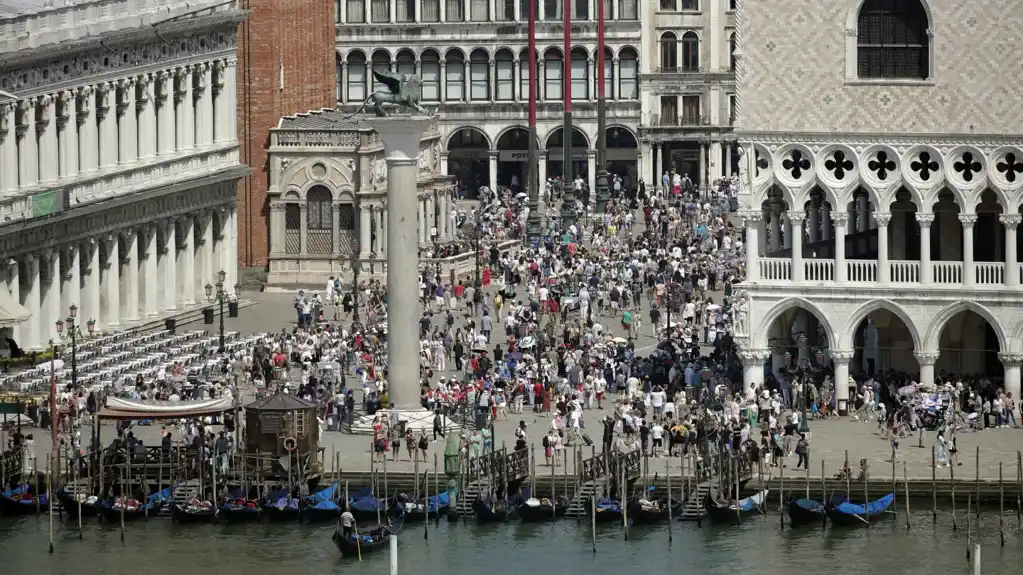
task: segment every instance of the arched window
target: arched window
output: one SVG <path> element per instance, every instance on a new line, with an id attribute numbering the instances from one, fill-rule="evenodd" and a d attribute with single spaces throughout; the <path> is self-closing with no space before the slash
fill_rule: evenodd
<path id="1" fill-rule="evenodd" d="M 610 99 L 614 99 L 614 77 L 613 54 L 611 49 L 605 47 L 604 58 L 604 97 Z M 593 69 L 596 75 L 599 70 L 599 60 L 597 57 L 598 53 L 595 49 L 594 54 L 594 64 Z M 598 87 L 599 77 L 596 77 L 594 85 Z"/>
<path id="2" fill-rule="evenodd" d="M 348 76 L 347 83 L 347 100 L 350 102 L 362 102 L 367 96 L 367 69 L 366 58 L 364 54 L 360 52 L 351 52 L 347 57 Z"/>
<path id="3" fill-rule="evenodd" d="M 729 35 L 729 53 L 730 57 L 729 70 L 735 71 L 736 66 L 735 51 L 737 46 L 736 41 L 736 35 L 734 32 Z"/>
<path id="4" fill-rule="evenodd" d="M 619 0 L 618 20 L 639 20 L 639 13 L 638 0 Z"/>
<path id="5" fill-rule="evenodd" d="M 422 97 L 424 101 L 439 101 L 441 97 L 440 88 L 441 83 L 440 72 L 440 64 L 439 55 L 433 50 L 425 50 L 421 56 L 422 76 L 423 83 L 422 88 Z"/>
<path id="6" fill-rule="evenodd" d="M 857 24 L 857 66 L 859 78 L 909 79 L 928 79 L 929 73 L 928 16 L 919 0 L 866 0 L 859 12 Z"/>
<path id="7" fill-rule="evenodd" d="M 528 49 L 523 49 L 519 55 L 519 68 L 520 72 L 519 99 L 523 101 L 528 101 L 529 97 L 530 66 Z M 536 87 L 536 93 L 538 99 L 542 98 L 542 94 L 539 74 L 534 80 Z M 537 67 L 539 65 L 540 58 L 537 55 Z"/>
<path id="8" fill-rule="evenodd" d="M 544 53 L 544 100 L 561 100 L 563 97 L 563 60 L 561 52 L 557 49 L 551 48 Z"/>
<path id="9" fill-rule="evenodd" d="M 630 47 L 626 47 L 621 50 L 619 54 L 619 77 L 618 82 L 620 99 L 638 99 L 638 55 L 635 50 Z"/>
<path id="10" fill-rule="evenodd" d="M 588 100 L 590 97 L 590 86 L 589 61 L 588 55 L 585 49 L 581 48 L 574 48 L 572 51 L 571 64 L 571 71 L 572 75 L 571 79 L 572 95 L 573 100 L 578 99 L 583 99 Z"/>
<path id="11" fill-rule="evenodd" d="M 397 56 L 397 73 L 402 74 L 416 74 L 415 56 L 410 50 L 402 50 Z"/>
<path id="12" fill-rule="evenodd" d="M 284 247 L 287 254 L 301 254 L 301 207 L 296 196 L 285 198 L 285 238 Z"/>
<path id="13" fill-rule="evenodd" d="M 318 185 L 313 187 L 308 191 L 306 204 L 307 212 L 307 254 L 331 254 L 333 241 L 332 193 L 325 186 Z"/>
<path id="14" fill-rule="evenodd" d="M 673 32 L 663 32 L 660 38 L 660 66 L 662 71 L 675 71 L 678 66 L 678 51 L 677 38 Z"/>
<path id="15" fill-rule="evenodd" d="M 465 92 L 465 65 L 464 56 L 460 50 L 452 50 L 447 53 L 446 59 L 445 86 L 445 101 L 460 101 L 464 100 Z"/>
<path id="16" fill-rule="evenodd" d="M 336 54 L 336 73 L 335 77 L 336 91 L 336 101 L 339 102 L 343 101 L 343 84 L 342 86 L 343 78 L 343 60 L 340 54 Z"/>
<path id="17" fill-rule="evenodd" d="M 377 50 L 372 55 L 371 61 L 372 69 L 380 71 L 391 71 L 391 59 L 390 54 L 383 50 Z M 372 74 L 368 74 L 371 91 L 381 88 L 375 80 Z"/>
<path id="18" fill-rule="evenodd" d="M 695 72 L 700 70 L 699 38 L 695 31 L 689 31 L 682 35 L 682 57 L 681 66 L 683 70 L 690 72 Z"/>
<path id="19" fill-rule="evenodd" d="M 511 101 L 515 99 L 514 68 L 514 58 L 512 52 L 506 49 L 502 49 L 497 52 L 495 59 L 495 69 L 496 82 L 495 99 L 502 101 Z"/>
<path id="20" fill-rule="evenodd" d="M 489 56 L 483 49 L 476 49 L 471 53 L 470 60 L 470 99 L 473 101 L 486 101 L 490 99 L 489 64 Z"/>

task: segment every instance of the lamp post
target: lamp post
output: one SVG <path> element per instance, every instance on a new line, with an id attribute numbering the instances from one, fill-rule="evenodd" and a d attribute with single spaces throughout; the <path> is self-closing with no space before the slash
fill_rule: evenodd
<path id="1" fill-rule="evenodd" d="M 225 282 L 226 278 L 226 272 L 222 270 L 218 273 L 218 281 L 216 285 L 206 284 L 205 289 L 206 300 L 211 303 L 215 302 L 219 303 L 220 320 L 218 352 L 222 354 L 225 350 L 224 304 L 229 300 L 229 294 L 226 290 Z M 236 284 L 235 289 L 237 294 L 239 287 Z"/>
<path id="2" fill-rule="evenodd" d="M 360 306 L 359 302 L 360 292 L 360 274 L 362 270 L 362 263 L 357 256 L 350 257 L 350 264 L 353 276 L 353 287 L 352 287 L 353 301 L 352 332 L 362 331 L 362 325 L 360 319 L 359 310 Z M 372 270 L 377 255 L 371 252 L 368 256 L 371 262 L 370 266 Z M 342 257 L 342 268 L 344 261 Z"/>
<path id="3" fill-rule="evenodd" d="M 481 244 L 481 240 L 483 233 L 483 224 L 481 214 L 477 213 L 472 228 L 468 231 L 472 234 L 473 245 L 475 253 L 475 275 L 474 288 L 479 289 L 481 282 L 481 257 L 480 252 Z"/>
<path id="4" fill-rule="evenodd" d="M 50 405 L 51 423 L 52 457 L 51 468 L 58 477 L 59 475 L 58 427 L 57 390 L 57 380 L 55 370 L 55 360 L 59 344 L 63 341 L 69 340 L 71 347 L 71 384 L 73 389 L 77 389 L 77 341 L 84 336 L 77 321 L 78 307 L 73 303 L 69 309 L 69 315 L 66 320 L 56 320 L 55 325 L 58 336 L 57 340 L 50 340 L 51 347 L 50 372 Z M 86 323 L 88 335 L 92 335 L 95 329 L 96 323 L 95 319 L 89 319 Z"/>

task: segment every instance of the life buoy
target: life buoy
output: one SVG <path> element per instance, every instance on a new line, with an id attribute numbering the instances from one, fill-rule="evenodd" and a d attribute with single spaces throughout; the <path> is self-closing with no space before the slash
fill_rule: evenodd
<path id="1" fill-rule="evenodd" d="M 292 452 L 296 450 L 297 446 L 297 442 L 295 438 L 291 437 L 287 437 L 284 441 L 284 446 L 287 451 Z"/>

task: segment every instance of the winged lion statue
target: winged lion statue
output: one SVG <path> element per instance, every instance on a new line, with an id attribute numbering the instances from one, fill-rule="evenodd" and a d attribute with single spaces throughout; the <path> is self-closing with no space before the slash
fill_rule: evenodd
<path id="1" fill-rule="evenodd" d="M 422 79 L 415 74 L 403 73 L 398 73 L 373 69 L 372 73 L 377 82 L 384 85 L 387 89 L 375 90 L 352 115 L 362 113 L 370 103 L 377 117 L 388 117 L 384 105 L 391 105 L 429 115 L 431 113 L 421 106 L 422 88 Z"/>

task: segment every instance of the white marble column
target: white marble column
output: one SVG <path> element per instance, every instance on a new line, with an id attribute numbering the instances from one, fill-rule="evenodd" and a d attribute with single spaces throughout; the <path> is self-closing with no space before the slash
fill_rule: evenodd
<path id="1" fill-rule="evenodd" d="M 840 283 L 846 281 L 848 277 L 845 256 L 845 241 L 847 220 L 848 216 L 846 212 L 836 212 L 832 216 L 835 227 L 835 252 L 834 256 L 835 260 L 835 281 Z"/>
<path id="2" fill-rule="evenodd" d="M 890 270 L 888 248 L 888 226 L 892 217 L 891 213 L 884 213 L 874 212 L 873 215 L 877 225 L 878 267 L 877 281 L 880 283 L 886 283 L 890 282 Z"/>
<path id="3" fill-rule="evenodd" d="M 103 169 L 109 169 L 117 165 L 119 155 L 118 134 L 118 115 L 116 109 L 117 89 L 114 83 L 102 83 L 97 88 L 96 112 L 98 123 L 98 159 L 99 167 Z"/>
<path id="4" fill-rule="evenodd" d="M 90 85 L 78 89 L 77 116 L 76 120 L 79 124 L 78 135 L 78 145 L 80 162 L 79 170 L 84 173 L 95 173 L 99 165 L 99 146 L 98 121 L 95 102 L 96 96 L 94 89 Z"/>
<path id="5" fill-rule="evenodd" d="M 495 151 L 489 151 L 489 180 L 488 184 L 491 189 L 496 192 L 498 188 L 498 160 L 499 152 Z"/>
<path id="6" fill-rule="evenodd" d="M 722 143 L 719 141 L 715 141 L 710 144 L 709 153 L 709 160 L 710 164 L 709 168 L 710 180 L 707 185 L 709 185 L 722 177 Z"/>
<path id="7" fill-rule="evenodd" d="M 30 318 L 25 322 L 25 341 L 21 346 L 27 350 L 42 350 L 45 343 L 42 339 L 43 332 L 42 317 L 43 310 L 41 288 L 41 276 L 42 260 L 37 254 L 32 254 L 25 257 L 26 270 L 28 275 L 27 282 L 27 292 L 22 304 L 31 314 Z"/>
<path id="8" fill-rule="evenodd" d="M 157 224 L 152 224 L 145 227 L 140 233 L 139 240 L 144 242 L 143 247 L 143 260 L 142 272 L 144 276 L 143 284 L 144 288 L 144 306 L 145 316 L 151 318 L 159 315 L 160 309 L 159 286 L 163 279 L 159 271 L 158 233 Z"/>
<path id="9" fill-rule="evenodd" d="M 1023 218 L 1020 214 L 1003 214 L 998 217 L 1005 229 L 1005 264 L 1004 285 L 1014 287 L 1020 285 L 1020 278 L 1017 249 L 1017 229 Z M 1019 399 L 1017 395 L 1013 395 L 1013 399 Z"/>
<path id="10" fill-rule="evenodd" d="M 930 234 L 930 230 L 935 218 L 935 214 L 931 213 L 924 213 L 916 212 L 915 217 L 920 229 L 920 281 L 924 284 L 928 284 L 932 282 L 931 248 Z"/>
<path id="11" fill-rule="evenodd" d="M 136 102 L 136 90 L 134 78 L 118 80 L 118 101 L 117 106 L 118 120 L 118 165 L 130 165 L 136 162 L 138 157 L 138 128 Z"/>
<path id="12" fill-rule="evenodd" d="M 787 239 L 790 239 L 792 273 L 791 276 L 792 280 L 798 282 L 803 281 L 805 277 L 803 261 L 803 235 L 802 228 L 805 217 L 804 213 L 791 210 L 787 212 L 787 218 L 789 225 Z"/>
<path id="13" fill-rule="evenodd" d="M 368 204 L 359 204 L 359 222 L 357 231 L 359 235 L 359 244 L 358 257 L 365 260 L 371 252 L 371 213 Z"/>
<path id="14" fill-rule="evenodd" d="M 1006 353 L 999 353 L 998 357 L 1003 362 L 1004 372 L 1004 391 L 1010 394 L 1016 404 L 1016 408 L 1012 411 L 1014 416 L 1020 408 L 1019 400 L 1021 393 L 1021 366 L 1023 364 L 1023 355 Z"/>
<path id="15" fill-rule="evenodd" d="M 421 138 L 426 129 L 437 120 L 431 118 L 406 117 L 402 118 L 370 118 L 365 121 L 377 132 L 386 149 L 388 193 L 388 244 L 391 249 L 388 255 L 387 290 L 389 300 L 388 327 L 388 349 L 390 362 L 393 367 L 389 376 L 390 401 L 400 410 L 420 411 L 419 360 L 420 346 L 417 323 L 420 313 L 418 283 L 419 254 L 413 222 L 417 221 L 415 192 L 418 181 L 418 157 Z"/>
<path id="16" fill-rule="evenodd" d="M 232 59 L 228 59 L 225 66 L 224 89 L 223 87 L 226 132 L 224 142 L 233 142 L 238 140 L 237 131 L 237 60 Z"/>
<path id="17" fill-rule="evenodd" d="M 75 178 L 79 174 L 78 119 L 79 112 L 77 108 L 78 98 L 76 92 L 71 90 L 60 93 L 58 108 L 58 129 L 59 178 L 64 179 Z"/>
<path id="18" fill-rule="evenodd" d="M 224 264 L 224 269 L 226 273 L 226 283 L 228 288 L 233 292 L 235 285 L 239 284 L 237 247 L 238 241 L 237 206 L 232 204 L 226 207 L 225 213 L 224 244 L 225 249 Z M 333 238 L 333 242 L 334 246 L 339 245 L 337 227 L 335 226 Z"/>
<path id="19" fill-rule="evenodd" d="M 426 219 L 426 203 L 424 198 L 420 197 L 418 199 L 418 215 L 417 219 L 419 244 L 423 245 L 427 243 L 428 225 Z"/>
<path id="20" fill-rule="evenodd" d="M 590 209 L 594 209 L 596 205 L 596 174 L 597 170 L 596 161 L 596 152 L 591 150 L 587 152 L 587 181 L 590 191 L 588 204 L 589 204 Z"/>
<path id="21" fill-rule="evenodd" d="M 82 247 L 84 251 L 83 256 L 87 258 L 86 274 L 84 280 L 84 292 L 82 297 L 81 312 L 85 322 L 91 319 L 97 320 L 97 329 L 103 329 L 101 322 L 102 315 L 101 304 L 101 272 L 99 242 L 94 239 L 89 239 Z"/>
<path id="22" fill-rule="evenodd" d="M 124 232 L 125 253 L 123 258 L 122 297 L 122 317 L 125 323 L 137 322 L 140 318 L 140 309 L 139 286 L 140 282 L 138 244 L 140 239 L 136 230 L 132 229 Z"/>
<path id="23" fill-rule="evenodd" d="M 207 284 L 216 284 L 217 280 L 217 271 L 214 267 L 214 239 L 212 221 L 212 212 L 208 212 L 202 216 L 202 240 L 200 245 L 202 277 L 200 279 L 197 298 L 200 302 L 205 296 L 203 287 Z"/>
<path id="24" fill-rule="evenodd" d="M 389 226 L 387 204 L 385 203 L 379 207 L 378 211 L 381 223 L 382 223 L 381 241 L 380 243 L 381 247 L 380 255 L 386 254 L 388 247 L 388 240 Z"/>
<path id="25" fill-rule="evenodd" d="M 196 268 L 195 253 L 195 219 L 191 216 L 186 216 L 181 220 L 182 224 L 181 250 L 178 257 L 180 267 L 181 287 L 178 302 L 183 307 L 195 304 L 196 287 L 195 272 Z"/>
<path id="26" fill-rule="evenodd" d="M 61 256 L 60 251 L 55 249 L 48 254 L 46 260 L 48 285 L 43 296 L 44 322 L 42 326 L 42 341 L 44 345 L 51 339 L 57 340 L 59 336 L 56 327 L 56 321 L 66 318 L 66 311 L 61 309 Z"/>
<path id="27" fill-rule="evenodd" d="M 212 79 L 212 64 L 208 62 L 202 64 L 197 68 L 196 85 L 195 85 L 197 100 L 195 120 L 196 124 L 196 147 L 210 147 L 213 142 L 213 125 L 214 119 Z"/>
<path id="28" fill-rule="evenodd" d="M 230 138 L 228 136 L 229 128 L 228 123 L 233 111 L 229 111 L 227 101 L 227 84 L 226 80 L 227 70 L 226 60 L 218 60 L 213 63 L 213 71 L 212 75 L 213 85 L 213 141 L 217 143 L 227 142 Z"/>
<path id="29" fill-rule="evenodd" d="M 66 255 L 69 259 L 67 276 L 61 278 L 61 303 L 60 307 L 61 313 L 68 313 L 71 305 L 77 306 L 80 310 L 84 310 L 84 305 L 82 300 L 81 267 L 81 261 L 82 255 L 80 246 L 76 244 L 71 246 L 67 249 Z"/>
<path id="30" fill-rule="evenodd" d="M 917 360 L 920 370 L 920 376 L 919 383 L 930 385 L 934 384 L 934 378 L 935 364 L 940 356 L 940 352 L 925 352 L 918 351 L 913 353 Z"/>
<path id="31" fill-rule="evenodd" d="M 848 415 L 849 407 L 850 392 L 848 384 L 849 376 L 849 362 L 854 358 L 854 351 L 841 351 L 831 350 L 831 356 L 834 362 L 836 407 L 839 415 Z"/>
<path id="32" fill-rule="evenodd" d="M 970 286 L 974 284 L 976 275 L 975 271 L 974 254 L 974 228 L 978 218 L 976 214 L 959 214 L 959 219 L 962 225 L 963 241 L 963 285 Z"/>
<path id="33" fill-rule="evenodd" d="M 120 259 L 118 235 L 114 234 L 105 238 L 107 258 L 105 263 L 102 267 L 101 284 L 102 295 L 101 302 L 102 312 L 99 320 L 103 330 L 108 333 L 120 325 L 120 311 L 121 307 L 120 298 Z"/>
<path id="34" fill-rule="evenodd" d="M 6 281 L 8 291 L 13 301 L 19 304 L 22 304 L 20 284 L 20 266 L 17 259 L 9 259 L 6 264 L 7 268 Z M 20 325 L 14 325 L 11 329 L 12 336 L 16 342 L 24 348 L 25 344 L 23 340 L 23 331 Z"/>
<path id="35" fill-rule="evenodd" d="M 153 96 L 156 89 L 153 75 L 145 74 L 137 77 L 137 91 L 138 97 L 137 101 L 138 125 L 138 158 L 143 159 L 149 159 L 155 156 L 157 149 L 157 118 L 156 103 Z"/>
<path id="36" fill-rule="evenodd" d="M 36 103 L 34 99 L 19 101 L 19 106 L 22 120 L 17 129 L 19 134 L 18 155 L 18 175 L 20 188 L 28 188 L 36 185 L 39 181 L 38 156 L 38 141 L 36 123 Z"/>
<path id="37" fill-rule="evenodd" d="M 38 155 L 37 166 L 39 173 L 39 182 L 45 184 L 52 184 L 57 182 L 59 178 L 59 159 L 57 113 L 56 107 L 57 103 L 55 98 L 49 95 L 39 97 L 37 105 L 38 114 L 37 118 L 38 144 Z"/>
<path id="38" fill-rule="evenodd" d="M 15 191 L 18 186 L 18 153 L 16 119 L 16 110 L 14 101 L 0 104 L 0 193 L 9 193 Z"/>
<path id="39" fill-rule="evenodd" d="M 176 129 L 177 130 L 174 106 L 174 77 L 168 70 L 157 73 L 153 88 L 157 110 L 157 147 L 156 152 L 160 155 L 169 155 L 175 153 Z"/>
<path id="40" fill-rule="evenodd" d="M 178 151 L 192 150 L 195 144 L 195 117 L 194 113 L 195 105 L 193 71 L 192 66 L 185 66 L 176 70 L 177 88 L 175 95 L 175 104 L 176 136 L 175 144 Z"/>
<path id="41" fill-rule="evenodd" d="M 759 277 L 759 270 L 757 266 L 757 255 L 759 252 L 759 225 L 763 218 L 763 214 L 757 210 L 751 210 L 743 214 L 743 218 L 745 223 L 746 235 L 745 253 L 746 277 L 746 281 L 756 281 Z"/>
<path id="42" fill-rule="evenodd" d="M 278 201 L 271 201 L 269 204 L 270 217 L 269 218 L 269 245 L 269 250 L 271 254 L 282 254 L 285 250 L 285 220 L 286 204 Z"/>

